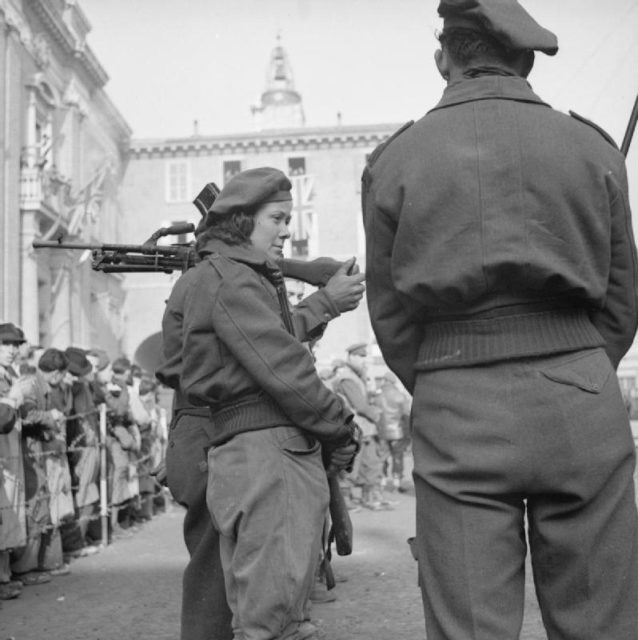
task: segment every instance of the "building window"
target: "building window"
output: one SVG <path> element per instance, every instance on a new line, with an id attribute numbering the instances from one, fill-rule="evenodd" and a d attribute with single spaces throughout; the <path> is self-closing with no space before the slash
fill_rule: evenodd
<path id="1" fill-rule="evenodd" d="M 306 174 L 306 161 L 304 157 L 294 157 L 288 159 L 288 176 L 298 176 Z"/>
<path id="2" fill-rule="evenodd" d="M 190 186 L 190 165 L 186 160 L 167 161 L 166 170 L 166 202 L 188 202 L 191 191 Z"/>
<path id="3" fill-rule="evenodd" d="M 223 161 L 223 183 L 224 185 L 232 178 L 237 174 L 241 172 L 242 168 L 241 165 L 241 161 L 235 160 L 229 161 Z"/>

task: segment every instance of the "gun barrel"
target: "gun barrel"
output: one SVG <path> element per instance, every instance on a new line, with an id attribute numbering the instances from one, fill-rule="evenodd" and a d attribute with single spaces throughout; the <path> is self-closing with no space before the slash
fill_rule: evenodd
<path id="1" fill-rule="evenodd" d="M 56 241 L 33 241 L 32 247 L 37 249 L 40 248 L 66 249 L 85 250 L 97 250 L 103 247 L 100 245 L 94 245 L 82 243 L 60 243 Z"/>
<path id="2" fill-rule="evenodd" d="M 85 243 L 60 243 L 56 241 L 34 241 L 32 244 L 33 248 L 44 248 L 61 249 L 82 250 L 105 251 L 124 254 L 129 253 L 137 253 L 147 255 L 152 255 L 157 254 L 165 256 L 173 256 L 178 255 L 190 249 L 190 247 L 185 245 L 172 245 L 166 246 L 144 245 L 108 244 L 97 245 Z"/>
<path id="3" fill-rule="evenodd" d="M 130 265 L 99 264 L 94 266 L 94 270 L 106 273 L 163 273 L 170 274 L 174 271 L 180 269 L 182 265 L 173 267 L 172 266 L 154 265 L 144 265 L 142 264 Z"/>

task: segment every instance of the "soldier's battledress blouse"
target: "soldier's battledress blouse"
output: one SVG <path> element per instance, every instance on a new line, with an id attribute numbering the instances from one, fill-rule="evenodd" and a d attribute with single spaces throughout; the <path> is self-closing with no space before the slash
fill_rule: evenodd
<path id="1" fill-rule="evenodd" d="M 215 239 L 209 245 L 213 252 L 194 268 L 188 279 L 184 308 L 181 386 L 191 404 L 210 407 L 212 420 L 210 438 L 212 446 L 208 454 L 208 507 L 220 537 L 220 552 L 235 636 L 249 639 L 287 637 L 308 631 L 305 611 L 314 576 L 329 493 L 321 455 L 321 441 L 350 442 L 350 414 L 339 397 L 325 387 L 318 376 L 310 352 L 286 329 L 273 277 L 278 270 L 264 254 L 249 246 L 231 246 Z"/>

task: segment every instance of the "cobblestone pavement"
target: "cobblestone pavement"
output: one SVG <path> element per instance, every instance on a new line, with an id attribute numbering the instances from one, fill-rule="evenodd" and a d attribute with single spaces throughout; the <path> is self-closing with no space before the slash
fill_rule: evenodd
<path id="1" fill-rule="evenodd" d="M 186 559 L 181 533 L 183 510 L 172 504 L 166 514 L 157 517 L 129 538 L 119 540 L 96 555 L 72 562 L 72 575 L 53 579 L 49 584 L 25 588 L 20 598 L 4 602 L 0 614 L 0 640 L 45 640 L 177 640 L 179 636 L 179 619 L 181 575 Z M 337 573 L 347 576 L 348 580 L 336 586 L 337 601 L 313 606 L 313 619 L 319 624 L 321 638 L 327 640 L 426 640 L 420 594 L 416 585 L 416 564 L 410 555 L 406 540 L 414 531 L 414 496 L 391 494 L 398 502 L 393 511 L 360 511 L 352 515 L 355 531 L 355 548 L 352 557 L 336 557 L 334 564 Z M 528 583 L 525 621 L 521 640 L 546 640 L 531 587 Z"/>
<path id="2" fill-rule="evenodd" d="M 391 494 L 391 499 L 398 501 L 393 511 L 375 511 L 363 510 L 352 515 L 355 532 L 355 548 L 352 556 L 334 559 L 335 572 L 348 576 L 348 582 L 336 585 L 337 601 L 314 606 L 313 618 L 321 622 L 322 633 L 326 640 L 426 640 L 421 599 L 416 583 L 417 577 L 416 562 L 412 559 L 406 540 L 414 531 L 414 516 L 415 500 L 413 495 Z M 541 620 L 528 565 L 524 622 L 520 640 L 547 640 Z"/>
<path id="3" fill-rule="evenodd" d="M 182 573 L 187 557 L 182 538 L 183 509 L 170 503 L 166 513 L 155 518 L 130 537 L 116 542 L 95 555 L 72 562 L 71 575 L 55 578 L 48 585 L 26 587 L 19 599 L 3 602 L 0 611 L 0 640 L 178 640 Z M 409 552 L 406 539 L 414 533 L 414 495 L 390 494 L 398 502 L 392 511 L 362 511 L 352 514 L 355 530 L 354 553 L 348 557 L 336 557 L 334 564 L 337 573 L 345 575 L 349 580 L 336 586 L 337 601 L 314 606 L 312 619 L 319 623 L 322 639 L 330 640 L 426 640 L 420 594 L 416 585 L 416 565 Z M 531 581 L 528 566 L 524 623 L 520 640 L 546 640 Z"/>

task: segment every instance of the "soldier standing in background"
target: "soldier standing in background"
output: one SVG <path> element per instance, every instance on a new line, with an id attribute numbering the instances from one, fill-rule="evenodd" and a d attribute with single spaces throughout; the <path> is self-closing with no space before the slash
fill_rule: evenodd
<path id="1" fill-rule="evenodd" d="M 387 371 L 384 376 L 379 389 L 378 401 L 383 413 L 383 418 L 381 422 L 380 437 L 386 443 L 388 454 L 386 461 L 387 468 L 385 473 L 386 479 L 391 480 L 390 489 L 404 494 L 407 490 L 403 485 L 404 471 L 404 458 L 410 443 L 409 422 L 411 407 L 411 398 L 400 386 L 398 379 L 391 371 Z"/>
<path id="2" fill-rule="evenodd" d="M 367 343 L 355 343 L 346 348 L 347 356 L 346 361 L 336 369 L 332 388 L 340 395 L 355 414 L 357 423 L 362 431 L 361 449 L 357 456 L 352 473 L 347 476 L 352 484 L 361 489 L 361 506 L 374 510 L 391 507 L 391 503 L 383 498 L 382 485 L 384 458 L 383 446 L 379 437 L 378 424 L 382 417 L 382 410 L 370 400 L 370 382 L 367 375 Z"/>
<path id="3" fill-rule="evenodd" d="M 428 640 L 518 639 L 523 617 L 526 522 L 537 594 L 549 640 L 586 637 L 625 640 L 638 637 L 638 527 L 633 480 L 635 453 L 628 418 L 614 369 L 633 342 L 638 319 L 636 256 L 624 158 L 607 135 L 591 123 L 553 111 L 526 82 L 538 50 L 553 56 L 558 49 L 555 35 L 538 25 L 516 0 L 443 0 L 438 7 L 445 24 L 434 60 L 447 85 L 441 101 L 417 123 L 405 128 L 372 156 L 363 178 L 363 208 L 366 233 L 368 301 L 375 333 L 387 363 L 413 395 L 412 429 L 417 510 L 417 547 Z"/>

